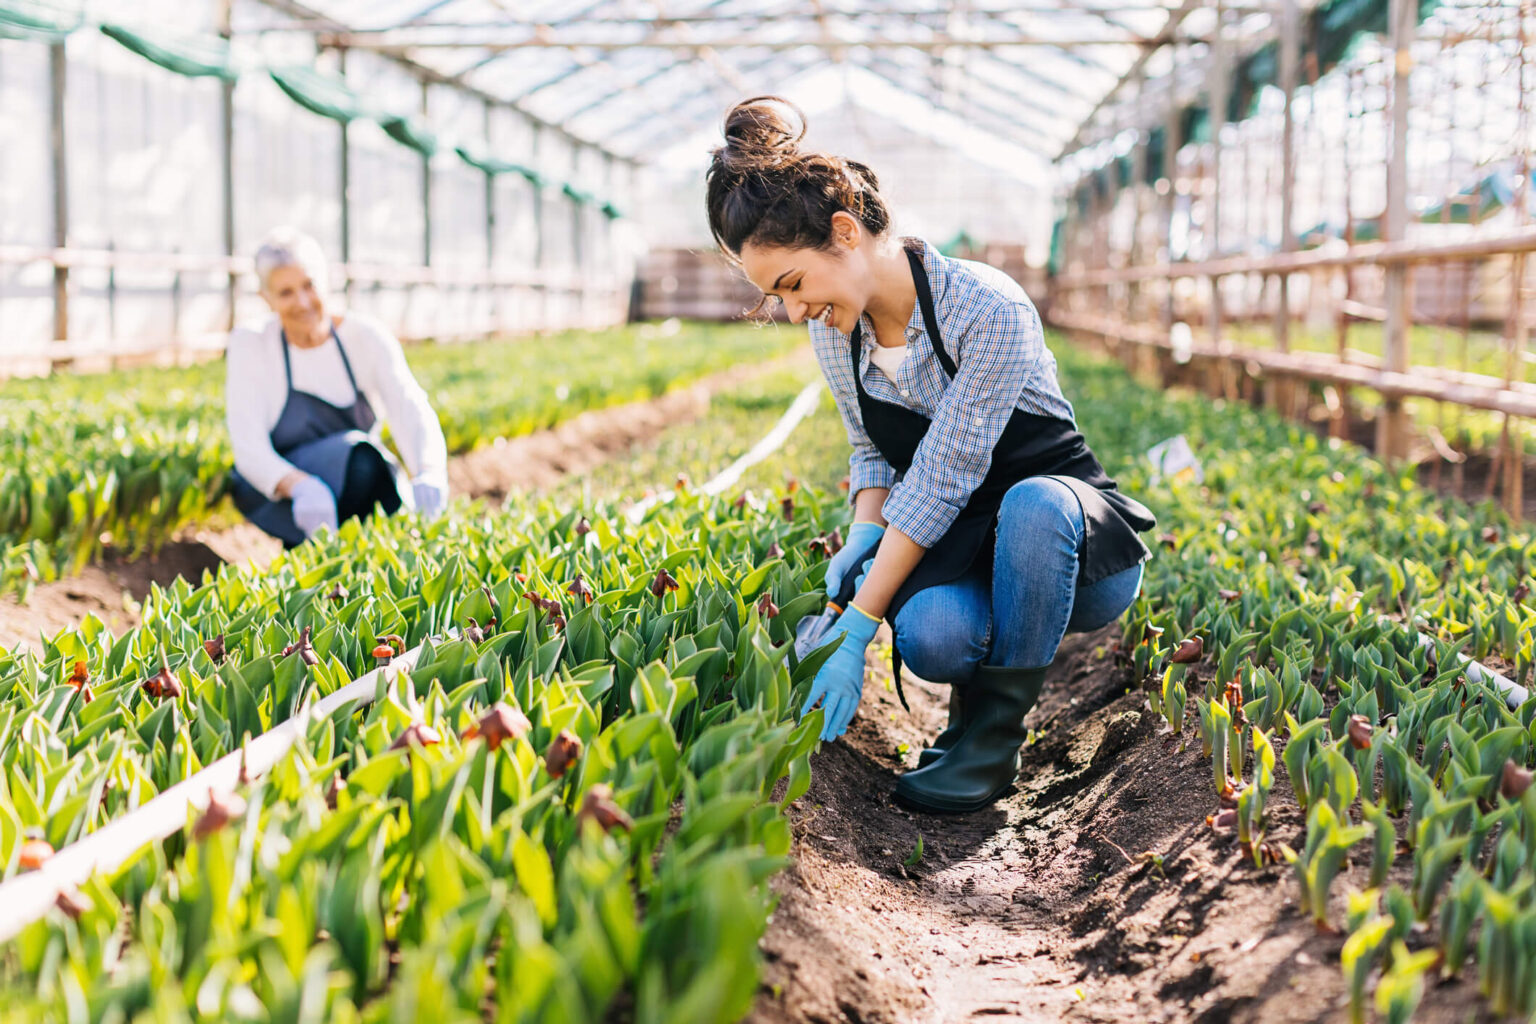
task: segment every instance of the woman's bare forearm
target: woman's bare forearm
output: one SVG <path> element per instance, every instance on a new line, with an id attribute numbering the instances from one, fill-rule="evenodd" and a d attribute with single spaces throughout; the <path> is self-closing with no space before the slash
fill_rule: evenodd
<path id="1" fill-rule="evenodd" d="M 882 539 L 876 556 L 864 582 L 853 599 L 853 603 L 873 617 L 879 618 L 885 615 L 897 591 L 917 566 L 926 550 L 898 529 L 889 526 Z"/>
<path id="2" fill-rule="evenodd" d="M 855 510 L 855 522 L 872 522 L 883 526 L 887 523 L 883 516 L 883 505 L 889 493 L 889 489 L 872 487 L 860 490 L 855 496 L 854 504 Z"/>

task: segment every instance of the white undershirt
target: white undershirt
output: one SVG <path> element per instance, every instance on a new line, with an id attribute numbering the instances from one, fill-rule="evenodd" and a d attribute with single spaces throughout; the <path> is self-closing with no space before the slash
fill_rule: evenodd
<path id="1" fill-rule="evenodd" d="M 373 431 L 376 437 L 385 421 L 412 477 L 424 476 L 440 486 L 446 486 L 446 447 L 440 424 L 427 396 L 410 370 L 398 340 L 377 322 L 350 312 L 336 327 L 358 385 L 379 419 Z M 272 498 L 277 483 L 295 468 L 272 448 L 269 438 L 287 400 L 287 381 L 284 371 L 280 322 L 275 315 L 262 322 L 232 330 L 227 349 L 226 421 L 239 473 L 258 490 Z M 347 410 L 357 398 L 334 338 L 312 349 L 289 345 L 293 387 Z"/>
<path id="2" fill-rule="evenodd" d="M 876 343 L 870 349 L 870 361 L 879 368 L 890 381 L 895 382 L 897 371 L 905 359 L 908 351 L 908 345 L 892 346 L 888 347 Z"/>

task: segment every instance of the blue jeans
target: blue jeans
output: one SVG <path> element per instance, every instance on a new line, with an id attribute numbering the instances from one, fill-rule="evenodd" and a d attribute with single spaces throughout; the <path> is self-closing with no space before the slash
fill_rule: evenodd
<path id="1" fill-rule="evenodd" d="M 1137 565 L 1084 587 L 1077 586 L 1078 555 L 1086 526 L 1078 499 L 1066 485 L 1043 476 L 1020 481 L 1007 492 L 999 512 L 996 547 L 992 565 L 978 565 L 953 582 L 920 590 L 903 606 L 895 620 L 895 643 L 905 665 L 924 680 L 946 683 L 967 683 L 979 665 L 1032 668 L 1050 664 L 1065 633 L 1091 631 L 1114 621 L 1129 608 L 1140 590 L 1144 566 Z"/>

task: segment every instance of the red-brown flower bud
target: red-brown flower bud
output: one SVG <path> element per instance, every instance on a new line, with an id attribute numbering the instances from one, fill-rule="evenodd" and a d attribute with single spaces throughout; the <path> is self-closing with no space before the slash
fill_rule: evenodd
<path id="1" fill-rule="evenodd" d="M 545 766 L 551 777 L 562 778 L 570 766 L 580 759 L 583 748 L 582 741 L 568 730 L 562 730 L 551 742 L 545 753 Z"/>

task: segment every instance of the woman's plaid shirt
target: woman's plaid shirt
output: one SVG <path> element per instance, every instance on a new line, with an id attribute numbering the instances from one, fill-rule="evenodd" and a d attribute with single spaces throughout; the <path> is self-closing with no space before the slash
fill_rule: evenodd
<path id="1" fill-rule="evenodd" d="M 1002 272 L 981 263 L 948 258 L 923 241 L 921 258 L 932 290 L 942 342 L 959 371 L 951 381 L 932 350 L 918 303 L 905 330 L 908 352 L 893 381 L 870 362 L 869 351 L 875 343 L 872 322 L 864 316 L 860 376 L 870 397 L 912 409 L 933 421 L 907 473 L 899 477 L 874 446 L 863 427 L 849 353 L 849 337 L 821 323 L 809 323 L 812 345 L 835 399 L 853 449 L 850 461 L 850 499 L 866 487 L 891 489 L 882 511 L 887 521 L 922 547 L 932 547 L 945 533 L 989 470 L 993 449 L 1015 409 L 1076 423 L 1073 409 L 1058 387 L 1055 358 L 1047 347 L 1036 309 L 1018 284 Z"/>

